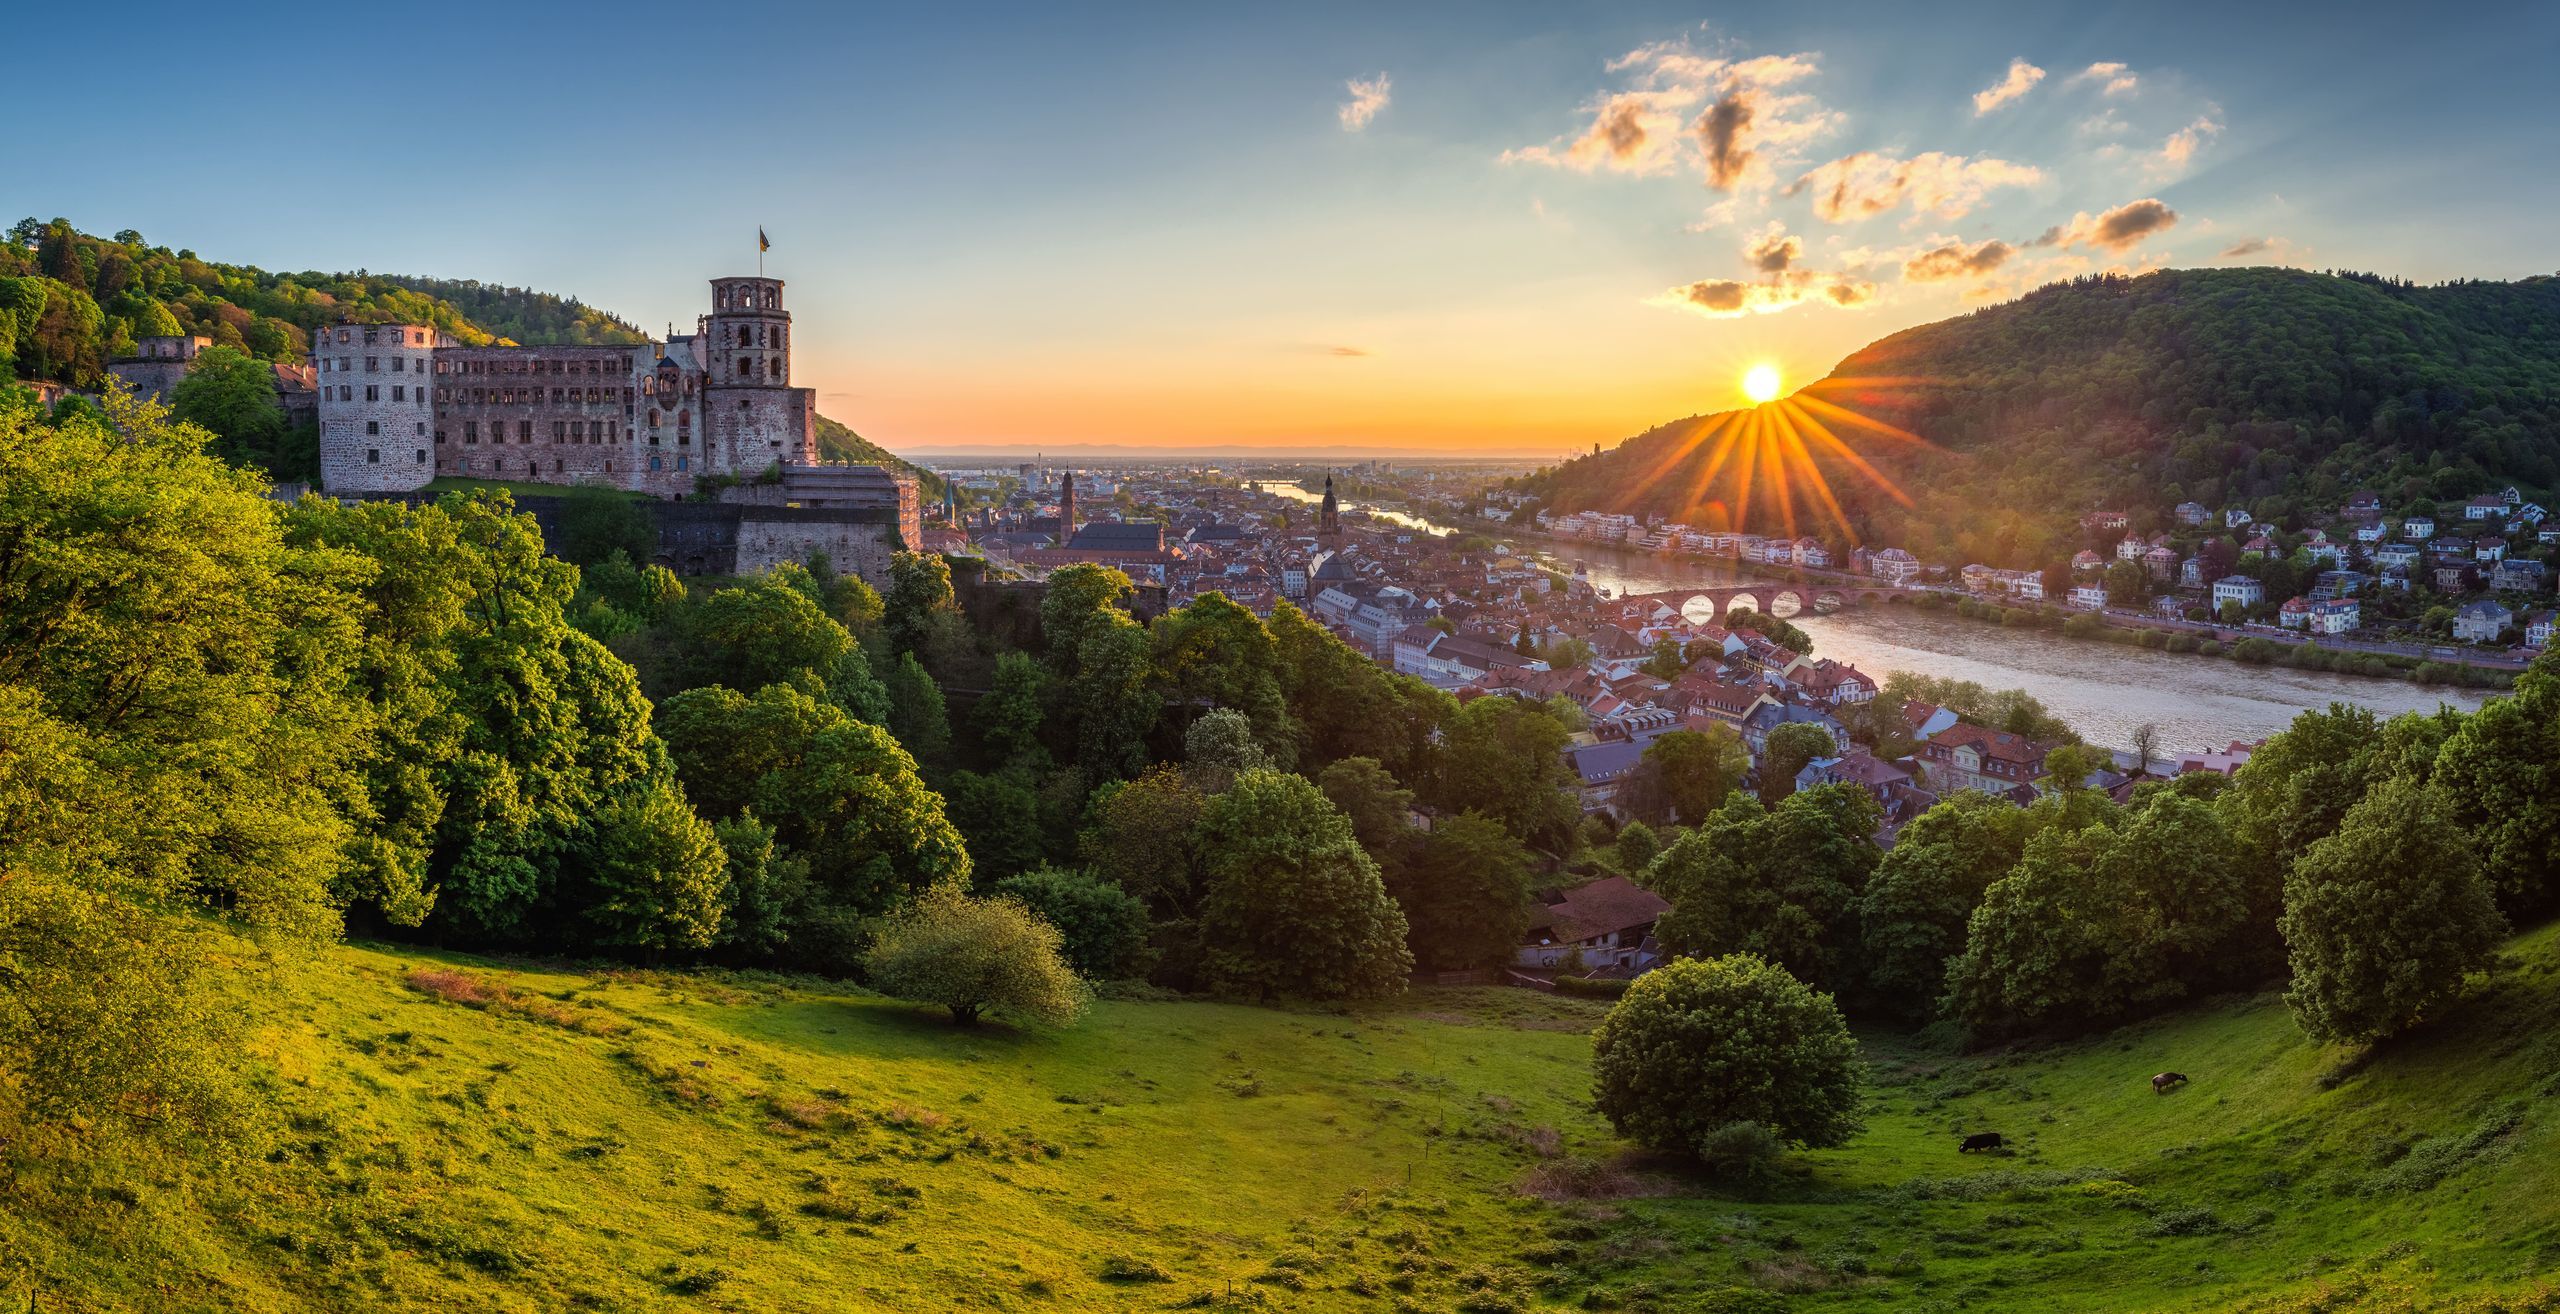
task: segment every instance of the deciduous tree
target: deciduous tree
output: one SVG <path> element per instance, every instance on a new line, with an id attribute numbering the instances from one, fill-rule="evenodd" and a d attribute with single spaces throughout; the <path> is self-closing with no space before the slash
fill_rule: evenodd
<path id="1" fill-rule="evenodd" d="M 893 997 L 941 1006 L 960 1024 L 974 1024 L 988 1012 L 1055 1026 L 1071 1025 L 1085 1009 L 1089 995 L 1063 956 L 1061 933 L 1012 897 L 977 899 L 947 888 L 932 892 L 879 922 L 862 964 L 872 986 Z"/>
<path id="2" fill-rule="evenodd" d="M 1654 1150 L 1695 1157 L 1707 1154 L 1714 1136 L 1739 1122 L 1759 1126 L 1789 1144 L 1816 1147 L 1837 1146 L 1861 1129 L 1859 1051 L 1830 995 L 1815 992 L 1774 965 L 1750 955 L 1672 962 L 1638 978 L 1592 1036 L 1597 1107 L 1620 1133 Z"/>
<path id="3" fill-rule="evenodd" d="M 2436 790 L 2404 777 L 2381 784 L 2351 809 L 2334 834 L 2314 841 L 2296 861 L 2286 882 L 2282 927 L 2290 955 L 2292 986 L 2286 999 L 2306 1033 L 2321 1040 L 2364 1041 L 2404 1031 L 2459 992 L 2465 975 L 2485 966 L 2505 930 L 2469 844 Z"/>

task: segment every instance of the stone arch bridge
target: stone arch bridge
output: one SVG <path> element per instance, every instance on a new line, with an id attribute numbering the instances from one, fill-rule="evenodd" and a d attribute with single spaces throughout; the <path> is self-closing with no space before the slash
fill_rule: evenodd
<path id="1" fill-rule="evenodd" d="M 1829 614 L 1848 607 L 1906 600 L 1890 588 L 1805 581 L 1763 581 L 1721 586 L 1707 586 L 1623 595 L 1621 601 L 1659 601 L 1695 624 L 1706 624 L 1719 620 L 1738 604 L 1767 615 Z"/>

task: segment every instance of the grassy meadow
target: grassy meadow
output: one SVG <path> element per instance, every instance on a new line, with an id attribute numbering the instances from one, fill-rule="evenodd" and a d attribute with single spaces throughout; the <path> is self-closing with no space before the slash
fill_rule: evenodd
<path id="1" fill-rule="evenodd" d="M 2560 1265 L 2560 931 L 2530 933 L 2460 1015 L 2362 1058 L 2303 1041 L 2277 998 L 2234 999 L 2066 1047 L 1962 1057 L 1908 1037 L 1863 1036 L 1874 1076 L 1868 1131 L 1842 1149 L 1792 1156 L 1780 1179 L 1748 1189 L 1712 1186 L 1630 1157 L 1588 1107 L 1588 1032 L 1604 1005 L 1513 990 L 1425 990 L 1385 1007 L 1295 1011 L 1187 1001 L 1105 1000 L 1073 1031 L 955 1030 L 934 1014 L 830 983 L 520 965 L 360 944 L 273 966 L 240 1002 L 263 1020 L 246 1063 L 276 1106 L 237 1135 L 175 1151 L 89 1131 L 77 1143 L 0 1141 L 0 1311 L 267 1309 L 609 1310 L 1628 1309 L 2369 1309 L 2390 1289 L 2437 1297 L 2528 1292 L 2496 1309 L 2560 1309 L 2534 1282 Z M 2012 1152 L 1958 1155 L 1959 1133 L 2001 1130 Z M 2156 1097 L 2147 1077 L 2174 1067 L 2193 1084 Z"/>

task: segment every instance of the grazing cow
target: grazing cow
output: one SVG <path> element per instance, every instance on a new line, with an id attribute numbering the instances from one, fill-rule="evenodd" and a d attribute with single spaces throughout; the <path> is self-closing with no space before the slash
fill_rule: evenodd
<path id="1" fill-rule="evenodd" d="M 2004 1136 L 1996 1132 L 1985 1132 L 1965 1136 L 1960 1144 L 1959 1152 L 1990 1151 L 2004 1148 L 2006 1144 Z"/>
<path id="2" fill-rule="evenodd" d="M 2176 1072 L 2162 1072 L 2154 1076 L 2151 1081 L 2156 1094 L 2165 1095 L 2173 1087 L 2187 1083 L 2189 1079 L 2185 1074 Z"/>

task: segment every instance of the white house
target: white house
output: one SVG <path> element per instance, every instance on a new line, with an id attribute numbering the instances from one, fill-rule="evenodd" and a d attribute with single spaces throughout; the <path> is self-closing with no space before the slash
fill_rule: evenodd
<path id="1" fill-rule="evenodd" d="M 2414 541 L 2422 541 L 2432 537 L 2436 529 L 2435 521 L 2431 517 L 2415 516 L 2403 520 L 2402 533 L 2405 538 Z"/>
<path id="2" fill-rule="evenodd" d="M 2456 641 L 2475 643 L 2494 642 L 2513 621 L 2513 615 L 2507 608 L 2493 601 L 2482 600 L 2467 604 L 2456 612 L 2452 628 Z"/>
<path id="3" fill-rule="evenodd" d="M 2081 584 L 2072 588 L 2069 593 L 2069 601 L 2071 605 L 2090 609 L 2102 609 L 2108 604 L 2108 593 L 2102 585 L 2094 584 Z"/>
<path id="4" fill-rule="evenodd" d="M 2256 579 L 2243 575 L 2234 574 L 2218 579 L 2212 586 L 2213 603 L 2217 610 L 2226 603 L 2236 603 L 2246 609 L 2263 603 L 2265 596 L 2263 585 Z"/>
<path id="5" fill-rule="evenodd" d="M 2336 636 L 2350 633 L 2360 627 L 2360 602 L 2351 596 L 2321 600 L 2310 605 L 2309 630 L 2316 634 Z"/>

